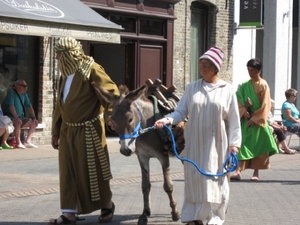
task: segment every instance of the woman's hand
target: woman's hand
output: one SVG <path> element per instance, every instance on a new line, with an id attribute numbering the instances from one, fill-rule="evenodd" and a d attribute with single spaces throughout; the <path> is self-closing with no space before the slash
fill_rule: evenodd
<path id="1" fill-rule="evenodd" d="M 251 117 L 250 113 L 246 111 L 243 116 L 244 118 L 249 119 Z"/>
<path id="2" fill-rule="evenodd" d="M 252 120 L 248 120 L 247 125 L 247 127 L 249 127 L 255 124 Z"/>
<path id="3" fill-rule="evenodd" d="M 229 153 L 233 152 L 236 156 L 237 155 L 239 151 L 237 147 L 235 146 L 230 146 L 229 149 L 230 152 Z"/>
<path id="4" fill-rule="evenodd" d="M 293 117 L 290 109 L 286 109 L 285 108 L 284 113 L 287 119 L 288 120 L 293 123 L 300 123 L 300 119 L 298 119 Z"/>
<path id="5" fill-rule="evenodd" d="M 167 125 L 170 124 L 170 120 L 167 118 L 163 118 L 159 120 L 158 120 L 154 123 L 154 127 L 155 129 L 159 129 L 163 128 L 163 125 Z"/>

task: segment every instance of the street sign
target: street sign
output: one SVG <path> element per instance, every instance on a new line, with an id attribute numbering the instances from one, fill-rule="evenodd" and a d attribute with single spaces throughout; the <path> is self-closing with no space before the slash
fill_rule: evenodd
<path id="1" fill-rule="evenodd" d="M 239 26 L 258 27 L 264 26 L 263 25 L 263 0 L 240 0 L 240 19 Z"/>

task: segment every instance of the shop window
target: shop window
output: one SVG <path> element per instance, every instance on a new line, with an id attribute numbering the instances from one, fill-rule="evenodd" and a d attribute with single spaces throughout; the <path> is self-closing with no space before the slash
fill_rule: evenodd
<path id="1" fill-rule="evenodd" d="M 9 84 L 6 83 L 5 86 L 12 86 L 13 82 L 19 79 L 23 79 L 27 82 L 28 88 L 27 93 L 32 103 L 36 113 L 37 113 L 39 92 L 38 91 L 38 75 L 39 67 L 38 63 L 39 57 L 38 51 L 39 45 L 39 37 L 16 35 L 4 34 L 0 34 L 0 72 L 1 74 Z"/>
<path id="2" fill-rule="evenodd" d="M 119 25 L 120 25 L 125 29 L 121 32 L 136 33 L 136 19 L 132 17 L 123 16 L 117 15 L 110 15 L 109 17 L 111 21 Z"/>
<path id="3" fill-rule="evenodd" d="M 166 22 L 167 21 L 148 18 L 135 17 L 122 15 L 111 14 L 103 12 L 97 11 L 100 15 L 109 20 L 119 25 L 121 25 L 124 30 L 121 31 L 127 33 L 132 33 L 138 35 L 142 34 L 147 35 L 154 35 L 164 37 L 165 35 L 166 25 L 165 27 Z"/>
<path id="4" fill-rule="evenodd" d="M 140 33 L 143 34 L 156 35 L 160 36 L 164 36 L 164 21 L 159 20 L 145 19 L 140 19 Z"/>

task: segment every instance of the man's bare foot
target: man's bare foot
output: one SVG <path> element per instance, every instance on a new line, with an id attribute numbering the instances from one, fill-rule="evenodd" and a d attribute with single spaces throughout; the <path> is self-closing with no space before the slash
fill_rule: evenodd
<path id="1" fill-rule="evenodd" d="M 76 218 L 75 214 L 71 213 L 63 213 L 59 218 L 55 219 L 51 219 L 49 222 L 49 224 L 76 224 Z"/>

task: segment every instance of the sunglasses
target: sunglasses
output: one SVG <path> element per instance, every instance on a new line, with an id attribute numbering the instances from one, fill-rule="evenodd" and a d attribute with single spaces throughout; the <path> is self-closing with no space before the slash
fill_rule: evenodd
<path id="1" fill-rule="evenodd" d="M 27 85 L 22 84 L 18 84 L 19 86 L 23 86 L 21 87 L 27 88 Z"/>

